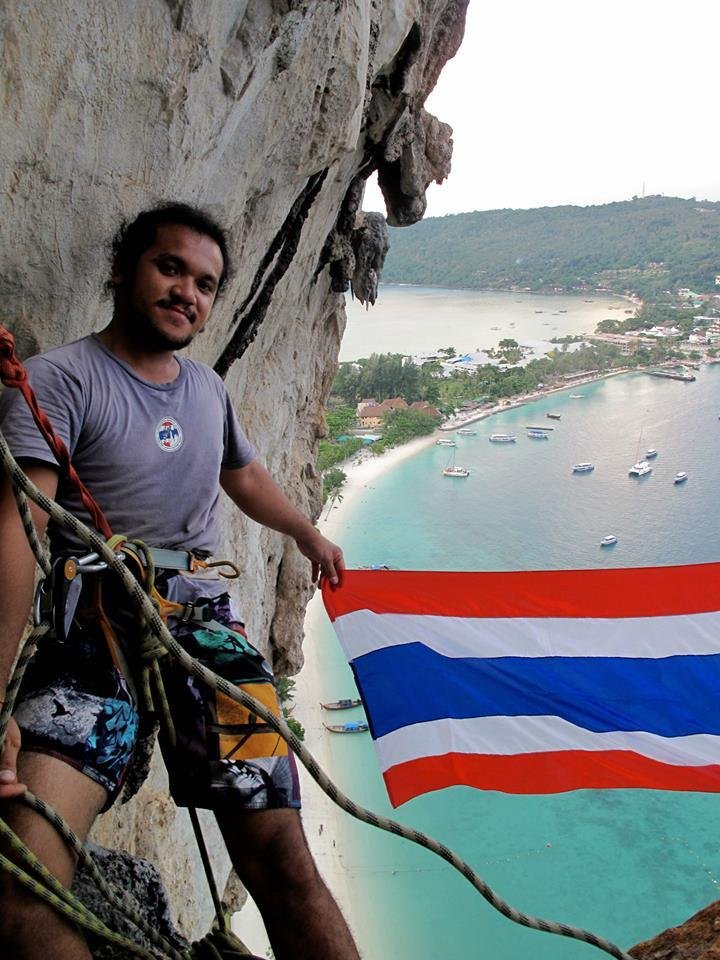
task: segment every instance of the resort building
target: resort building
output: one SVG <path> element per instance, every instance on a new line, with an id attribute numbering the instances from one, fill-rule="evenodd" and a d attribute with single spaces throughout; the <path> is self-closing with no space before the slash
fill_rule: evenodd
<path id="1" fill-rule="evenodd" d="M 402 397 L 397 397 L 386 400 L 379 404 L 375 402 L 358 410 L 358 420 L 361 428 L 366 429 L 377 427 L 382 425 L 385 414 L 396 409 L 408 409 L 408 404 Z"/>

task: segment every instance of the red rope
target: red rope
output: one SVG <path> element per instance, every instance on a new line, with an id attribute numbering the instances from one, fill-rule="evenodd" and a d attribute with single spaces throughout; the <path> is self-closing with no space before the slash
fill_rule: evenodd
<path id="1" fill-rule="evenodd" d="M 61 439 L 56 435 L 49 419 L 40 407 L 35 394 L 29 383 L 26 370 L 16 355 L 14 339 L 11 333 L 0 323 L 0 379 L 5 386 L 19 389 L 28 405 L 37 426 L 57 460 L 79 492 L 83 503 L 90 514 L 96 528 L 106 540 L 113 536 L 112 531 L 107 520 L 99 506 L 83 483 L 72 464 L 69 452 Z"/>

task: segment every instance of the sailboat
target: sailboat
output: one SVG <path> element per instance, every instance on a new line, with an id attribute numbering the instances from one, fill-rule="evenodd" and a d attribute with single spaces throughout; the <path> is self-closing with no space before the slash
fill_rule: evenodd
<path id="1" fill-rule="evenodd" d="M 470 475 L 470 471 L 466 468 L 455 465 L 455 450 L 453 450 L 447 465 L 443 470 L 443 476 L 449 477 L 464 478 L 468 477 Z"/>
<path id="2" fill-rule="evenodd" d="M 648 461 L 647 456 L 642 459 L 639 458 L 639 454 L 642 437 L 642 430 L 641 428 L 636 455 L 636 461 L 628 472 L 630 476 L 640 477 L 649 475 L 652 471 L 652 467 Z M 650 452 L 651 458 L 657 455 L 657 451 L 651 450 Z"/>

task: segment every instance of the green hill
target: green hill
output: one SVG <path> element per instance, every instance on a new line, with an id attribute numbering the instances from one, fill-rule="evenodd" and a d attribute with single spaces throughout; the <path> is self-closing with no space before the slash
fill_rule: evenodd
<path id="1" fill-rule="evenodd" d="M 713 292 L 715 276 L 720 273 L 720 203 L 656 196 L 589 207 L 565 206 L 523 210 L 502 210 L 467 213 L 430 218 L 408 228 L 390 229 L 390 249 L 383 272 L 383 281 L 433 285 L 445 287 L 550 290 L 585 290 L 605 287 L 617 292 L 636 292 L 651 299 L 666 290 L 688 287 L 697 292 Z"/>

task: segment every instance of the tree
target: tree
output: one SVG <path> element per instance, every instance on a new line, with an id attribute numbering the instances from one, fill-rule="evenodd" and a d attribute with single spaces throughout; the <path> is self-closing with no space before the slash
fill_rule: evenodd
<path id="1" fill-rule="evenodd" d="M 340 468 L 333 468 L 325 472 L 323 476 L 323 500 L 325 501 L 332 497 L 337 497 L 341 489 L 347 478 L 346 474 Z"/>
<path id="2" fill-rule="evenodd" d="M 439 425 L 440 417 L 432 416 L 417 410 L 408 409 L 404 410 L 391 410 L 384 417 L 383 440 L 386 445 L 396 445 L 407 441 L 413 438 L 431 433 Z"/>
<path id="3" fill-rule="evenodd" d="M 340 406 L 326 412 L 326 420 L 330 437 L 334 439 L 345 434 L 356 425 L 356 417 L 355 408 L 348 406 Z"/>

